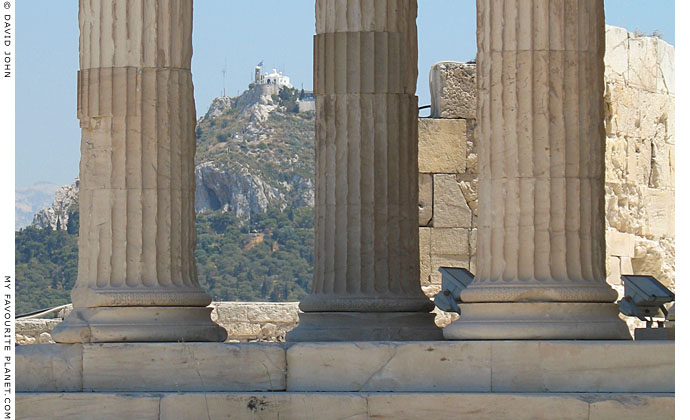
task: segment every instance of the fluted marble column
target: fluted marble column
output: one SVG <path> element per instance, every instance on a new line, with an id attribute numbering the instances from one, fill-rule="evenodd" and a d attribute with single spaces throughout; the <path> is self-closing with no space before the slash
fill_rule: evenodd
<path id="1" fill-rule="evenodd" d="M 475 279 L 462 293 L 461 318 L 444 330 L 444 337 L 452 339 L 613 339 L 630 338 L 625 325 L 617 316 L 616 293 L 605 283 L 604 192 L 604 15 L 603 0 L 477 0 L 478 80 L 478 122 L 480 141 L 478 268 Z"/>
<path id="2" fill-rule="evenodd" d="M 421 340 L 441 338 L 440 332 L 433 323 L 432 304 L 421 291 L 419 277 L 417 186 L 417 99 L 415 95 L 417 74 L 417 0 L 316 0 L 316 35 L 314 41 L 314 78 L 316 98 L 316 204 L 315 271 L 311 294 L 301 302 L 300 326 L 286 337 L 290 341 L 387 340 Z"/>
<path id="3" fill-rule="evenodd" d="M 194 192 L 195 111 L 191 70 L 192 42 L 192 0 L 79 0 L 80 70 L 78 74 L 78 115 L 82 131 L 80 174 L 80 221 L 78 278 L 71 294 L 75 310 L 53 333 L 58 342 L 166 341 L 224 341 L 226 332 L 210 321 L 209 297 L 198 285 L 195 262 Z"/>

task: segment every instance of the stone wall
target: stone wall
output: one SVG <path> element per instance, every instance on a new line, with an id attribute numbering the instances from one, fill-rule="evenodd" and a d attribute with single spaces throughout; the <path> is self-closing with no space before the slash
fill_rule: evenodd
<path id="1" fill-rule="evenodd" d="M 211 304 L 214 308 L 210 318 L 227 330 L 228 334 L 227 342 L 272 341 L 285 341 L 285 333 L 298 325 L 298 302 L 279 303 L 269 302 L 215 302 Z"/>
<path id="2" fill-rule="evenodd" d="M 473 271 L 476 267 L 478 161 L 475 133 L 476 123 L 476 68 L 475 64 L 453 63 L 439 63 L 431 69 L 432 99 L 432 115 L 441 118 L 419 118 L 419 194 L 420 276 L 423 290 L 430 297 L 440 291 L 441 276 L 439 267 L 463 267 Z M 457 89 L 465 90 L 465 95 L 458 94 Z"/>
<path id="3" fill-rule="evenodd" d="M 27 320 L 17 320 L 15 324 L 15 340 L 18 345 L 41 344 L 55 343 L 51 335 L 52 330 L 63 320 L 61 319 L 29 319 Z"/>
<path id="4" fill-rule="evenodd" d="M 674 47 L 656 37 L 638 37 L 622 28 L 607 27 L 606 39 L 607 47 L 605 59 L 606 91 L 606 118 L 605 125 L 607 133 L 606 164 L 606 189 L 607 267 L 608 281 L 621 293 L 620 274 L 651 274 L 674 291 L 675 287 L 675 239 L 674 228 L 675 170 L 674 166 L 675 118 Z"/>
<path id="5" fill-rule="evenodd" d="M 674 48 L 662 40 L 652 37 L 637 37 L 621 28 L 607 26 L 606 72 L 606 199 L 607 281 L 622 295 L 621 274 L 651 274 L 673 290 L 675 286 L 674 259 Z M 444 266 L 463 267 L 476 272 L 477 162 L 476 114 L 475 65 L 463 63 L 439 63 L 431 70 L 432 118 L 421 118 L 419 124 L 419 192 L 420 277 L 425 292 L 430 296 L 440 291 L 441 278 L 438 268 Z M 459 88 L 466 90 L 462 96 L 455 91 Z"/>

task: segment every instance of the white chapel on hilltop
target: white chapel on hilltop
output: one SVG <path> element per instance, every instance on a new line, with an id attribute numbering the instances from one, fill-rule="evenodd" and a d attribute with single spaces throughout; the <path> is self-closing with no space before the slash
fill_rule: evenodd
<path id="1" fill-rule="evenodd" d="M 289 88 L 293 88 L 293 86 L 290 82 L 290 77 L 286 76 L 281 72 L 280 73 L 274 68 L 271 73 L 262 73 L 263 66 L 261 62 L 255 69 L 255 78 L 254 82 L 258 85 L 276 85 L 280 87 L 285 86 Z"/>

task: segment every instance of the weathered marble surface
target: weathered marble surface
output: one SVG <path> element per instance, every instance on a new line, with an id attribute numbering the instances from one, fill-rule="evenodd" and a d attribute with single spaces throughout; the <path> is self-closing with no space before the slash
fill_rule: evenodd
<path id="1" fill-rule="evenodd" d="M 161 419 L 198 420 L 200 413 L 210 419 L 228 419 L 228 413 L 233 413 L 231 418 L 244 419 L 341 419 L 366 420 L 371 418 L 368 413 L 366 396 L 353 393 L 314 393 L 310 394 L 296 393 L 214 394 L 206 395 L 184 393 L 175 395 L 164 395 L 161 400 Z"/>
<path id="2" fill-rule="evenodd" d="M 287 352 L 288 370 L 288 389 L 292 391 L 352 391 L 356 392 L 377 391 L 388 391 L 403 392 L 424 390 L 431 392 L 437 391 L 452 392 L 491 392 L 491 344 L 487 342 L 477 343 L 424 342 L 403 344 L 399 343 L 369 342 L 371 343 L 343 343 L 339 345 L 316 343 L 302 343 L 291 346 Z"/>
<path id="3" fill-rule="evenodd" d="M 372 419 L 399 420 L 466 418 L 491 420 L 505 418 L 530 420 L 540 418 L 576 420 L 600 420 L 618 418 L 638 420 L 654 419 L 665 420 L 674 418 L 674 394 L 602 394 L 590 393 L 545 394 L 411 393 L 289 393 L 159 393 L 105 394 L 101 393 L 81 394 L 18 394 L 17 410 L 22 419 L 89 420 L 98 418 L 106 420 L 128 418 L 163 420 L 196 420 L 200 418 L 218 420 L 230 418 L 241 420 L 292 420 L 315 419 L 332 420 L 341 419 L 364 420 Z M 91 413 L 97 410 L 100 416 L 94 417 Z"/>
<path id="4" fill-rule="evenodd" d="M 44 344 L 32 344 L 16 348 L 16 366 L 17 380 L 16 384 L 18 392 L 80 392 L 83 388 L 83 348 L 80 344 L 66 345 Z"/>
<path id="5" fill-rule="evenodd" d="M 456 119 L 476 119 L 476 64 L 453 62 L 441 62 L 433 65 L 430 71 L 431 113 L 431 118 Z"/>
<path id="6" fill-rule="evenodd" d="M 174 1 L 133 3 L 126 0 L 79 1 L 79 23 L 80 33 L 77 113 L 82 131 L 79 196 L 80 223 L 78 276 L 71 295 L 75 308 L 71 315 L 52 332 L 53 340 L 64 343 L 139 341 L 224 341 L 226 332 L 211 322 L 210 311 L 204 308 L 212 299 L 200 288 L 195 265 L 194 193 L 195 109 L 191 70 L 193 2 Z"/>
<path id="7" fill-rule="evenodd" d="M 314 276 L 311 293 L 301 301 L 301 326 L 287 334 L 287 341 L 304 341 L 414 339 L 436 339 L 440 337 L 429 313 L 434 307 L 422 291 L 419 283 L 418 194 L 418 102 L 415 94 L 417 74 L 417 0 L 370 1 L 348 0 L 316 0 L 316 34 L 314 38 L 314 70 L 316 105 L 316 205 Z M 410 331 L 404 330 L 402 318 L 410 320 Z M 349 332 L 342 329 L 349 322 L 354 323 Z"/>
<path id="8" fill-rule="evenodd" d="M 605 33 L 603 0 L 593 0 L 544 8 L 530 6 L 530 2 L 507 8 L 498 0 L 482 0 L 477 3 L 477 90 L 478 94 L 477 117 L 479 152 L 479 197 L 477 243 L 477 266 L 474 282 L 460 294 L 468 313 L 444 329 L 446 339 L 621 339 L 630 338 L 626 327 L 618 318 L 614 301 L 618 294 L 605 283 L 604 194 L 604 71 Z M 567 309 L 546 311 L 540 321 L 529 302 L 542 306 L 548 302 L 573 302 Z M 577 319 L 589 320 L 593 305 L 600 305 L 596 328 L 577 327 Z M 501 309 L 485 311 L 485 304 Z M 505 319 L 495 316 L 498 311 Z"/>
<path id="9" fill-rule="evenodd" d="M 84 345 L 83 350 L 83 388 L 85 392 L 152 391 L 196 391 L 201 392 L 253 390 L 260 391 L 285 390 L 285 350 L 278 344 L 237 344 L 215 343 L 202 344 L 198 343 L 140 343 L 134 344 L 124 343 L 122 344 L 104 344 Z M 131 377 L 136 373 L 136 381 Z"/>
<path id="10" fill-rule="evenodd" d="M 386 391 L 405 392 L 409 391 L 452 392 L 674 392 L 674 342 L 579 341 L 469 341 L 465 342 L 373 343 L 301 343 L 290 346 L 287 351 L 288 391 Z M 639 380 L 629 380 L 633 376 Z"/>
<path id="11" fill-rule="evenodd" d="M 166 392 L 189 391 L 269 391 L 286 389 L 286 376 L 285 349 L 279 344 L 180 343 L 107 343 L 103 344 L 62 344 L 21 346 L 17 348 L 17 361 L 18 371 L 17 388 L 19 392 L 100 392 L 155 391 Z"/>
<path id="12" fill-rule="evenodd" d="M 462 119 L 443 119 L 419 118 L 419 133 L 418 164 L 420 173 L 464 173 L 466 169 L 466 136 L 467 128 L 466 121 Z"/>
<path id="13" fill-rule="evenodd" d="M 528 392 L 545 393 L 572 392 L 675 392 L 674 341 L 460 341 L 399 342 L 258 344 L 182 343 L 148 343 L 45 345 L 21 346 L 17 348 L 18 392 L 141 392 L 148 391 L 171 392 L 313 391 L 326 392 Z"/>
<path id="14" fill-rule="evenodd" d="M 17 393 L 16 408 L 17 417 L 26 420 L 119 420 L 126 419 L 149 420 L 160 420 L 159 412 L 160 400 L 160 394 L 139 393 L 117 394 L 87 393 Z"/>

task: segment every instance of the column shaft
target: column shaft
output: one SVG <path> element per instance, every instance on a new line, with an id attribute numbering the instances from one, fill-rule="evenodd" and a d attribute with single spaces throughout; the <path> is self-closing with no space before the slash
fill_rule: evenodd
<path id="1" fill-rule="evenodd" d="M 604 17 L 603 0 L 477 0 L 478 30 L 478 123 L 480 142 L 480 163 L 478 251 L 478 270 L 474 281 L 461 295 L 463 313 L 460 320 L 444 331 L 446 338 L 624 338 L 624 325 L 617 319 L 617 306 L 610 304 L 618 296 L 605 282 L 604 193 Z"/>
<path id="2" fill-rule="evenodd" d="M 289 340 L 427 339 L 440 336 L 433 324 L 433 316 L 427 313 L 434 307 L 420 289 L 419 275 L 417 187 L 417 99 L 415 95 L 417 74 L 416 0 L 317 0 L 314 77 L 316 100 L 316 213 L 315 268 L 312 292 L 299 306 L 305 313 L 300 319 L 300 327 L 288 336 Z"/>
<path id="3" fill-rule="evenodd" d="M 220 340 L 224 332 L 209 320 L 210 297 L 199 287 L 194 257 L 196 236 L 194 224 L 194 195 L 195 111 L 191 70 L 192 0 L 146 0 L 139 2 L 124 0 L 81 0 L 79 4 L 80 46 L 80 70 L 78 76 L 78 115 L 82 132 L 80 175 L 80 217 L 78 278 L 72 293 L 75 312 L 56 333 L 56 341 L 135 341 Z"/>

